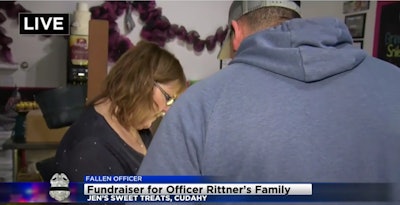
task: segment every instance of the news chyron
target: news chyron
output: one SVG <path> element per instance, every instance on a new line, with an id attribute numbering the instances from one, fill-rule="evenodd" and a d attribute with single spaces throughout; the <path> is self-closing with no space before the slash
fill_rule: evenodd
<path id="1" fill-rule="evenodd" d="M 36 13 L 19 13 L 19 18 L 20 34 L 30 34 L 53 35 L 69 35 L 70 31 L 69 30 L 70 26 L 69 19 L 69 14 L 62 14 L 58 13 L 56 14 L 44 13 L 40 14 Z"/>

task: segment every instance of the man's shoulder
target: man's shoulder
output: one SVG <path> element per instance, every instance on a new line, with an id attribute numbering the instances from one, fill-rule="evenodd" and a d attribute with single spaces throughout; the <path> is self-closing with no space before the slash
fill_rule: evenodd
<path id="1" fill-rule="evenodd" d="M 367 56 L 361 65 L 367 67 L 374 67 L 385 68 L 394 69 L 398 70 L 400 68 L 395 65 L 382 59 L 380 59 L 376 57 L 371 56 Z"/>

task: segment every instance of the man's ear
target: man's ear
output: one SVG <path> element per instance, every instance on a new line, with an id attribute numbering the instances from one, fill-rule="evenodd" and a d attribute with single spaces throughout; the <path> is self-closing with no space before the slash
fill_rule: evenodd
<path id="1" fill-rule="evenodd" d="M 244 38 L 245 37 L 243 28 L 240 26 L 239 25 L 238 21 L 232 20 L 231 25 L 232 26 L 233 34 L 231 38 L 232 42 L 232 46 L 233 52 L 236 52 L 238 49 L 241 43 Z"/>

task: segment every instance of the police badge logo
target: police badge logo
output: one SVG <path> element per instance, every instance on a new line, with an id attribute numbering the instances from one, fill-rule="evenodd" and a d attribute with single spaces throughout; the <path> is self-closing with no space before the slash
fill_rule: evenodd
<path id="1" fill-rule="evenodd" d="M 51 186 L 50 188 L 49 195 L 54 199 L 58 201 L 63 201 L 68 198 L 70 194 L 69 187 L 69 180 L 67 176 L 63 173 L 55 173 L 52 177 L 50 181 Z"/>

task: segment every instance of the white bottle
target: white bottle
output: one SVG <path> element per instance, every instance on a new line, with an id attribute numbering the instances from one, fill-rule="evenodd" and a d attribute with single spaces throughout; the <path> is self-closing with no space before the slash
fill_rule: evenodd
<path id="1" fill-rule="evenodd" d="M 89 31 L 89 22 L 91 18 L 91 14 L 88 7 L 88 3 L 78 2 L 76 10 L 74 13 L 74 18 L 73 22 L 71 26 L 71 33 L 69 41 L 71 62 L 73 65 L 86 66 L 88 65 L 88 49 L 89 41 L 88 37 Z"/>

